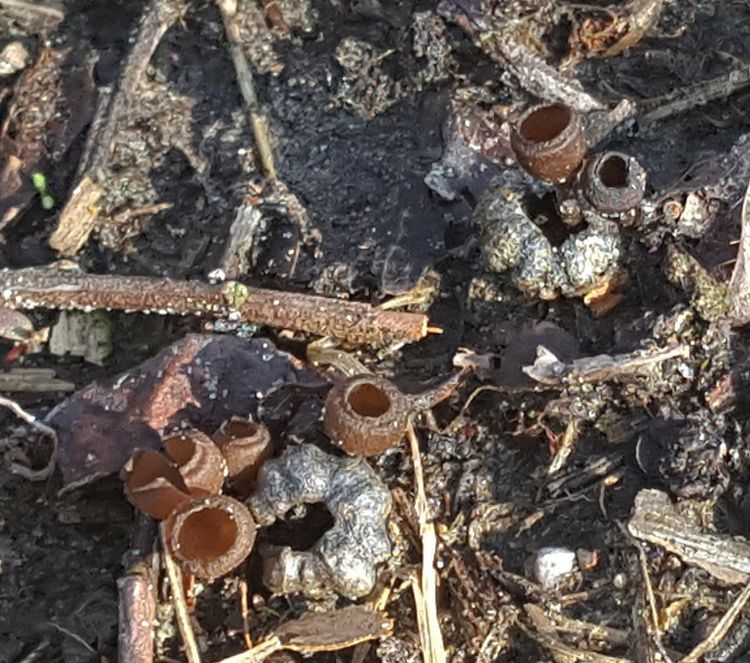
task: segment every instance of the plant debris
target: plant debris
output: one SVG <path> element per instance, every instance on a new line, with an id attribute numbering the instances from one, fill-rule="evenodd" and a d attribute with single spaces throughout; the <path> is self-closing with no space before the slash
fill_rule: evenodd
<path id="1" fill-rule="evenodd" d="M 308 658 L 316 663 L 469 663 L 473 661 L 743 661 L 749 652 L 750 361 L 748 288 L 750 136 L 747 132 L 749 14 L 745 3 L 645 0 L 611 3 L 337 0 L 124 0 L 108 3 L 5 0 L 0 2 L 0 393 L 0 660 L 258 663 Z"/>

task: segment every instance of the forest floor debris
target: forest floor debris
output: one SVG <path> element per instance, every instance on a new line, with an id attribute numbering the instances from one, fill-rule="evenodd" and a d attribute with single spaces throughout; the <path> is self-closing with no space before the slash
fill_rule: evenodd
<path id="1" fill-rule="evenodd" d="M 0 298 L 10 309 L 0 310 L 0 425 L 0 660 L 115 660 L 127 660 L 375 662 L 742 660 L 750 649 L 748 599 L 750 439 L 747 313 L 749 13 L 745 4 L 638 0 L 608 6 L 547 2 L 486 3 L 445 0 L 434 7 L 412 2 L 122 0 L 119 4 L 0 1 Z M 126 502 L 172 481 L 161 544 Z M 361 429 L 390 428 L 383 440 L 353 438 L 331 422 L 351 409 Z M 124 466 L 140 480 L 124 487 L 115 476 Z M 225 569 L 210 565 L 239 550 Z"/>

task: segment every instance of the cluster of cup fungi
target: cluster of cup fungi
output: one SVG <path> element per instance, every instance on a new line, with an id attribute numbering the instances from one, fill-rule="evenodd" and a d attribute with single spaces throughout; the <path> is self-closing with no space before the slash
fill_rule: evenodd
<path id="1" fill-rule="evenodd" d="M 559 296 L 589 296 L 611 286 L 622 276 L 619 264 L 621 252 L 620 225 L 635 221 L 645 193 L 647 174 L 635 157 L 615 151 L 589 155 L 583 116 L 574 109 L 560 103 L 532 107 L 522 114 L 511 132 L 511 145 L 519 165 L 542 186 L 552 189 L 559 220 L 571 230 L 563 243 L 556 247 L 531 216 L 523 203 L 517 184 L 510 187 L 503 185 L 492 190 L 475 211 L 483 236 L 484 253 L 489 267 L 496 272 L 510 272 L 511 279 L 522 292 L 548 301 Z"/>
<path id="2" fill-rule="evenodd" d="M 431 391 L 407 396 L 387 379 L 367 374 L 346 379 L 332 386 L 325 403 L 324 428 L 331 442 L 347 455 L 337 457 L 311 444 L 289 444 L 275 459 L 273 439 L 265 425 L 236 417 L 226 422 L 211 437 L 193 428 L 162 436 L 163 452 L 138 449 L 120 472 L 130 501 L 145 513 L 164 522 L 165 545 L 184 570 L 201 579 L 214 580 L 238 567 L 253 550 L 258 528 L 268 526 L 296 506 L 323 502 L 333 517 L 333 526 L 306 552 L 285 547 L 269 549 L 264 557 L 264 582 L 272 591 L 318 597 L 332 591 L 354 599 L 368 594 L 375 585 L 377 565 L 389 556 L 391 548 L 386 521 L 391 508 L 390 493 L 363 457 L 377 455 L 403 441 L 411 415 L 445 398 L 456 386 L 454 379 Z M 582 116 L 562 103 L 533 107 L 521 116 L 512 133 L 511 144 L 521 167 L 540 180 L 554 186 L 561 220 L 572 227 L 585 219 L 590 228 L 571 236 L 571 247 L 552 248 L 526 213 L 512 196 L 498 201 L 496 194 L 485 208 L 485 248 L 490 266 L 501 272 L 513 268 L 517 285 L 546 298 L 596 287 L 602 279 L 611 277 L 610 263 L 617 254 L 618 238 L 611 226 L 633 212 L 643 199 L 647 174 L 634 158 L 614 151 L 588 157 Z M 226 484 L 237 498 L 222 493 Z"/>
<path id="3" fill-rule="evenodd" d="M 332 443 L 347 455 L 333 455 L 310 443 L 290 444 L 273 459 L 274 443 L 265 425 L 241 418 L 229 419 L 211 437 L 193 428 L 162 436 L 163 452 L 137 449 L 121 471 L 127 497 L 138 509 L 164 523 L 164 543 L 183 570 L 207 582 L 227 574 L 241 564 L 253 550 L 258 528 L 268 526 L 298 505 L 323 502 L 333 517 L 333 525 L 309 551 L 267 546 L 263 553 L 263 581 L 275 593 L 299 592 L 315 599 L 332 592 L 354 599 L 369 594 L 376 582 L 376 566 L 389 557 L 391 548 L 386 526 L 391 507 L 390 492 L 364 458 L 397 445 L 404 437 L 411 413 L 443 398 L 450 391 L 445 387 L 417 395 L 405 395 L 389 380 L 369 374 L 346 379 L 332 387 L 325 402 L 324 428 Z M 226 485 L 237 498 L 221 493 Z"/>

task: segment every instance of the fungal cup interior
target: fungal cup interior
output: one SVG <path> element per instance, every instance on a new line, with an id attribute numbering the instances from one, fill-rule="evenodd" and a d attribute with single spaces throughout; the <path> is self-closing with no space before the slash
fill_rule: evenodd
<path id="1" fill-rule="evenodd" d="M 525 118 L 520 127 L 520 134 L 527 140 L 537 143 L 543 143 L 552 140 L 561 134 L 568 126 L 571 120 L 571 113 L 569 108 L 559 104 L 555 104 L 538 109 Z"/>
<path id="2" fill-rule="evenodd" d="M 357 414 L 361 416 L 374 418 L 379 417 L 387 413 L 391 407 L 391 402 L 389 396 L 375 385 L 366 383 L 354 386 L 347 395 L 347 403 L 352 410 Z"/>
<path id="3" fill-rule="evenodd" d="M 610 188 L 623 188 L 627 186 L 628 182 L 629 169 L 627 161 L 618 155 L 613 155 L 606 158 L 599 166 L 597 170 L 597 175 L 600 181 L 606 186 Z"/>
<path id="4" fill-rule="evenodd" d="M 212 562 L 227 552 L 234 544 L 238 535 L 238 527 L 233 517 L 225 509 L 207 507 L 189 514 L 182 523 L 180 528 L 177 542 L 182 556 L 204 565 Z"/>
<path id="5" fill-rule="evenodd" d="M 189 436 L 183 435 L 178 435 L 167 438 L 163 440 L 163 445 L 169 456 L 177 465 L 181 467 L 188 463 L 195 453 L 195 443 Z"/>

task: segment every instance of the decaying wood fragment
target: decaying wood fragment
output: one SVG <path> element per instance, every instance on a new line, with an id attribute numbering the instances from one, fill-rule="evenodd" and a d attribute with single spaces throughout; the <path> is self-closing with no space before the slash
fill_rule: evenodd
<path id="1" fill-rule="evenodd" d="M 523 87 L 529 92 L 546 101 L 564 103 L 584 113 L 605 108 L 604 104 L 585 91 L 579 81 L 562 74 L 549 64 L 529 47 L 518 40 L 510 30 L 498 31 L 492 29 L 483 17 L 469 8 L 469 3 L 442 3 L 439 10 L 445 17 L 459 25 L 477 44 L 488 56 L 513 73 Z"/>
<path id="2" fill-rule="evenodd" d="M 75 269 L 66 270 L 49 267 L 14 270 L 0 270 L 0 303 L 7 307 L 17 309 L 50 308 L 62 310 L 84 310 L 105 309 L 149 313 L 196 316 L 240 320 L 345 340 L 353 343 L 384 345 L 394 342 L 414 342 L 428 335 L 428 317 L 422 314 L 386 310 L 367 304 L 305 294 L 249 287 L 235 281 L 214 284 L 197 281 L 181 281 L 165 278 L 85 274 Z"/>
<path id="3" fill-rule="evenodd" d="M 252 202 L 241 204 L 237 209 L 235 218 L 231 226 L 229 236 L 222 257 L 219 262 L 217 269 L 221 271 L 223 279 L 237 279 L 248 273 L 251 264 L 250 255 L 261 231 L 263 226 L 262 214 L 258 206 Z"/>
<path id="4" fill-rule="evenodd" d="M 153 547 L 156 531 L 155 521 L 138 512 L 130 549 L 125 559 L 126 573 L 117 580 L 119 613 L 118 624 L 118 663 L 152 663 L 154 659 L 154 625 L 156 617 L 156 585 L 157 579 L 155 571 Z"/>
<path id="5" fill-rule="evenodd" d="M 99 109 L 99 118 L 92 124 L 87 141 L 87 149 L 83 162 L 84 168 L 79 173 L 71 194 L 58 219 L 58 224 L 49 241 L 51 247 L 62 255 L 73 255 L 84 245 L 95 225 L 95 214 L 76 215 L 76 210 L 93 208 L 101 192 L 98 188 L 106 175 L 107 168 L 115 138 L 119 129 L 120 122 L 129 109 L 135 89 L 163 36 L 185 10 L 185 2 L 181 0 L 151 0 L 144 11 L 133 46 L 124 63 L 115 91 Z M 83 184 L 88 179 L 91 184 Z"/>
<path id="6" fill-rule="evenodd" d="M 57 378 L 54 369 L 42 368 L 14 368 L 6 372 L 0 372 L 0 392 L 31 393 L 52 393 L 56 392 L 67 393 L 75 391 L 75 384 Z"/>
<path id="7" fill-rule="evenodd" d="M 57 228 L 50 239 L 50 245 L 64 255 L 74 255 L 87 241 L 96 224 L 98 215 L 98 203 L 103 191 L 102 187 L 86 175 L 76 184 L 59 216 Z"/>
<path id="8" fill-rule="evenodd" d="M 684 562 L 702 568 L 715 577 L 730 584 L 740 584 L 750 582 L 750 543 L 724 535 L 705 532 L 686 515 L 680 512 L 666 493 L 653 489 L 644 489 L 636 496 L 633 514 L 628 524 L 628 530 L 634 537 L 662 547 L 681 558 Z"/>
<path id="9" fill-rule="evenodd" d="M 543 346 L 538 346 L 537 358 L 532 366 L 524 367 L 523 372 L 541 384 L 561 386 L 573 382 L 588 382 L 592 383 L 616 379 L 622 379 L 642 374 L 660 363 L 668 360 L 689 357 L 691 351 L 687 345 L 680 345 L 672 348 L 663 348 L 652 351 L 640 351 L 619 355 L 600 355 L 572 360 L 570 363 L 564 363 Z"/>
<path id="10" fill-rule="evenodd" d="M 393 622 L 383 614 L 364 606 L 357 605 L 321 613 L 308 613 L 298 619 L 287 622 L 278 627 L 271 637 L 245 652 L 222 660 L 220 663 L 256 663 L 263 660 L 275 652 L 283 649 L 309 655 L 319 652 L 335 651 L 390 635 L 393 629 Z"/>

